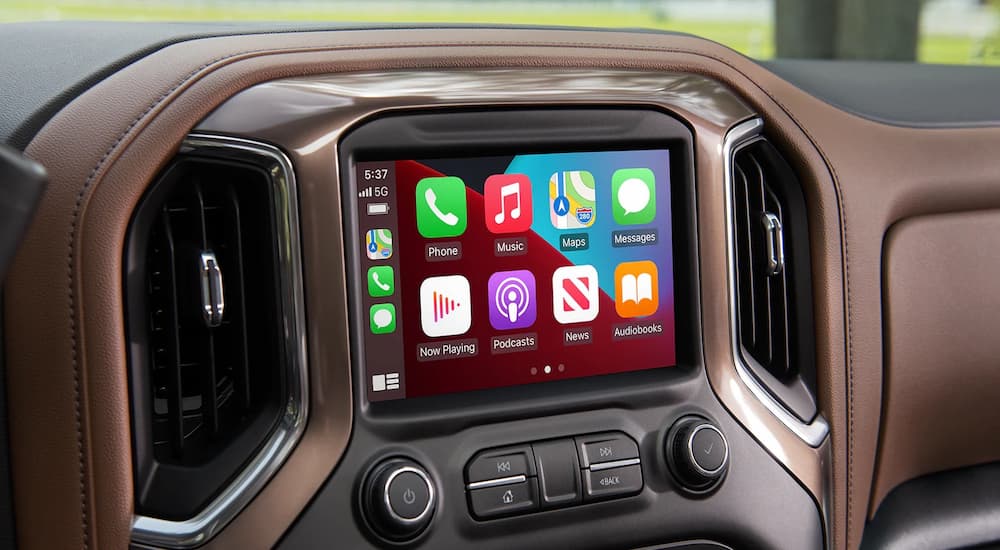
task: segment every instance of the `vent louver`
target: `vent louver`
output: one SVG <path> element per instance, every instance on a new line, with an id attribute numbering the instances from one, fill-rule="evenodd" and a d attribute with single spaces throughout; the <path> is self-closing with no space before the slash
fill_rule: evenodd
<path id="1" fill-rule="evenodd" d="M 273 242 L 273 235 L 258 230 L 266 224 L 248 222 L 268 215 L 265 180 L 252 185 L 249 178 L 237 184 L 216 177 L 208 167 L 197 167 L 167 200 L 153 224 L 147 266 L 151 391 L 153 398 L 153 438 L 155 458 L 161 463 L 197 465 L 211 458 L 280 393 L 276 326 L 269 326 L 276 318 L 273 253 L 259 245 Z M 203 256 L 216 265 L 214 279 L 220 281 L 225 300 L 218 326 L 206 321 L 205 310 L 218 306 L 207 302 L 201 288 L 205 270 Z M 247 294 L 255 297 L 248 311 Z M 248 221 L 240 213 L 246 208 Z"/>
<path id="2" fill-rule="evenodd" d="M 807 422 L 816 414 L 815 400 L 812 396 L 815 380 L 815 358 L 808 231 L 804 196 L 793 171 L 768 141 L 761 139 L 740 148 L 733 157 L 733 220 L 738 340 L 745 359 L 770 392 L 800 419 Z"/>
<path id="3" fill-rule="evenodd" d="M 236 511 L 230 499 L 218 498 L 221 493 L 256 490 L 242 473 L 259 469 L 261 457 L 280 462 L 291 448 L 304 420 L 304 365 L 294 342 L 297 323 L 289 320 L 289 235 L 278 228 L 289 228 L 287 187 L 274 184 L 280 173 L 273 157 L 216 147 L 210 140 L 198 148 L 186 147 L 143 198 L 132 220 L 126 263 L 137 515 L 171 531 L 221 528 Z M 181 547 L 186 543 L 134 531 L 134 540 L 155 541 L 158 545 Z M 210 512 L 219 515 L 219 521 L 198 521 L 182 527 L 164 526 L 166 522 L 183 522 Z M 211 510 L 218 501 L 226 501 L 227 510 Z M 270 476 L 277 464 L 261 471 Z"/>

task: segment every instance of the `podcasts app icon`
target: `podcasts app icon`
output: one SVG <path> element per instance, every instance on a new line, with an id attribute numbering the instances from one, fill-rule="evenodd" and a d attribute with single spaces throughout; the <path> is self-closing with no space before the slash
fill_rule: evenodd
<path id="1" fill-rule="evenodd" d="M 526 270 L 496 272 L 490 278 L 488 284 L 488 298 L 490 302 L 490 321 L 493 328 L 499 330 L 516 329 L 530 327 L 536 321 L 536 301 L 535 280 L 533 274 Z"/>

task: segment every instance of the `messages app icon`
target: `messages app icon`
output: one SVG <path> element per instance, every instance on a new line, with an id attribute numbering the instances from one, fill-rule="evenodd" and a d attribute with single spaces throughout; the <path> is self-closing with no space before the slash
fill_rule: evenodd
<path id="1" fill-rule="evenodd" d="M 373 334 L 388 334 L 394 332 L 396 328 L 396 312 L 394 304 L 389 303 L 385 304 L 377 304 L 370 307 L 370 329 Z"/>
<path id="2" fill-rule="evenodd" d="M 464 233 L 467 226 L 467 213 L 466 190 L 464 182 L 459 177 L 428 177 L 420 180 L 417 185 L 416 192 L 416 210 L 418 231 L 423 237 L 432 238 L 455 237 Z"/>
<path id="3" fill-rule="evenodd" d="M 613 173 L 612 180 L 613 216 L 617 224 L 624 225 L 649 224 L 654 220 L 656 211 L 655 177 L 651 169 L 646 168 L 619 169 Z"/>

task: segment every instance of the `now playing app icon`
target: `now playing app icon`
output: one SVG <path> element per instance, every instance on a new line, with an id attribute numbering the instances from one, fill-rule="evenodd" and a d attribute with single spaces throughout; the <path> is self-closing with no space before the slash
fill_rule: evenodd
<path id="1" fill-rule="evenodd" d="M 472 318 L 469 280 L 460 275 L 445 276 L 428 278 L 423 281 L 420 288 L 421 323 L 423 331 L 428 337 L 437 337 L 463 334 L 469 330 Z"/>
<path id="2" fill-rule="evenodd" d="M 559 268 L 553 273 L 553 310 L 556 320 L 562 324 L 581 323 L 593 321 L 597 317 L 599 310 L 599 297 L 598 274 L 593 265 L 564 266 Z"/>

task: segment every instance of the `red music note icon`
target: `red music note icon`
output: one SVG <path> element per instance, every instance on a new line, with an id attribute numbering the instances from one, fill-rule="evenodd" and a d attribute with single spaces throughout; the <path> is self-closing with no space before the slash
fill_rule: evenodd
<path id="1" fill-rule="evenodd" d="M 486 181 L 484 193 L 486 225 L 491 233 L 506 233 L 523 232 L 529 230 L 532 222 L 531 184 L 529 178 L 523 174 L 497 174 L 489 177 Z"/>

